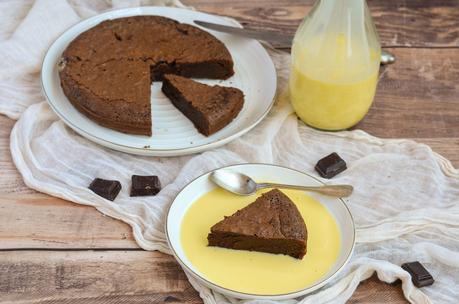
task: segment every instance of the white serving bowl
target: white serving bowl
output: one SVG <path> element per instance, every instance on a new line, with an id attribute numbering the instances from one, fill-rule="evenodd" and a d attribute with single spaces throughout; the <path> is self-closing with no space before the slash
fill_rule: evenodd
<path id="1" fill-rule="evenodd" d="M 305 288 L 290 293 L 266 295 L 246 293 L 220 286 L 212 282 L 202 275 L 188 259 L 181 244 L 181 224 L 188 209 L 196 200 L 216 187 L 209 179 L 209 173 L 204 174 L 192 181 L 180 191 L 171 205 L 167 214 L 166 225 L 166 236 L 170 247 L 174 256 L 186 272 L 194 277 L 203 284 L 212 289 L 228 296 L 245 299 L 266 299 L 277 300 L 295 298 L 309 293 L 321 287 L 337 275 L 350 259 L 355 245 L 355 228 L 353 218 L 344 200 L 312 193 L 309 194 L 319 201 L 322 205 L 326 207 L 337 223 L 341 236 L 341 245 L 339 254 L 335 262 L 329 271 L 313 284 Z M 292 184 L 301 184 L 309 186 L 315 186 L 324 184 L 319 180 L 312 176 L 293 169 L 275 165 L 263 164 L 242 164 L 225 167 L 225 168 L 246 174 L 256 180 L 271 181 L 269 182 Z"/>

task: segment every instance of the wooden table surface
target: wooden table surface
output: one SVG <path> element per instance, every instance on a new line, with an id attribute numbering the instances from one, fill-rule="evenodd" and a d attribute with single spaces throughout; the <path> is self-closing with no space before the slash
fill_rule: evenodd
<path id="1" fill-rule="evenodd" d="M 13 120 L 0 115 L 0 302 L 23 303 L 153 303 L 160 302 L 202 303 L 173 258 L 162 253 L 142 251 L 136 244 L 128 225 L 104 216 L 92 208 L 79 205 L 38 193 L 26 187 L 11 160 L 9 149 L 9 133 L 14 124 Z M 368 115 L 357 127 L 377 136 L 388 138 L 411 138 L 427 144 L 459 167 L 459 0 L 426 0 L 370 0 L 369 4 L 384 48 L 397 56 L 397 62 L 383 69 L 375 101 Z M 189 0 L 183 2 L 203 11 L 235 17 L 247 27 L 273 30 L 293 34 L 299 23 L 311 7 L 312 0 Z M 349 303 L 406 303 L 399 284 L 383 284 L 374 277 L 359 286 Z"/>

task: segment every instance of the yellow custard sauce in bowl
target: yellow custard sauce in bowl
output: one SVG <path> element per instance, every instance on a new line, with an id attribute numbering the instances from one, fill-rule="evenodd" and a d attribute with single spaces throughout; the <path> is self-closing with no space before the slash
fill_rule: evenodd
<path id="1" fill-rule="evenodd" d="M 166 222 L 166 235 L 172 253 L 187 273 L 208 287 L 229 296 L 250 299 L 285 299 L 297 297 L 313 291 L 325 284 L 341 270 L 351 257 L 355 240 L 355 230 L 352 216 L 343 200 L 295 190 L 279 189 L 294 202 L 304 219 L 308 231 L 307 252 L 302 261 L 289 256 L 212 247 L 207 246 L 207 236 L 212 226 L 216 223 L 253 202 L 262 192 L 249 196 L 238 196 L 216 187 L 209 179 L 209 172 L 189 183 L 176 197 L 169 210 Z M 295 170 L 279 166 L 263 164 L 245 164 L 230 166 L 225 168 L 246 174 L 258 181 L 265 181 L 305 185 L 321 185 L 322 183 L 313 177 Z"/>
<path id="2" fill-rule="evenodd" d="M 341 243 L 338 227 L 332 215 L 316 200 L 309 196 L 305 192 L 292 190 L 280 190 L 285 194 L 295 203 L 305 221 L 308 230 L 307 253 L 302 260 L 279 254 L 273 254 L 242 250 L 236 250 L 207 246 L 207 236 L 212 225 L 242 208 L 253 202 L 261 193 L 251 196 L 236 196 L 220 188 L 216 188 L 200 197 L 189 209 L 182 222 L 181 240 L 185 253 L 189 260 L 204 277 L 216 284 L 234 290 L 246 293 L 264 295 L 289 293 L 310 286 L 327 273 L 335 262 L 339 254 Z"/>

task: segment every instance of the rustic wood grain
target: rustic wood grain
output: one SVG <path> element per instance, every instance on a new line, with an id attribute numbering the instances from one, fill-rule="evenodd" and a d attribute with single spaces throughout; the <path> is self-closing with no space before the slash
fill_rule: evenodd
<path id="1" fill-rule="evenodd" d="M 10 153 L 9 144 L 9 137 L 10 133 L 15 121 L 4 116 L 0 114 L 0 194 L 13 193 L 18 195 L 28 193 L 34 193 L 31 189 L 27 188 L 12 161 Z"/>
<path id="2" fill-rule="evenodd" d="M 75 204 L 43 194 L 36 193 L 19 196 L 15 194 L 0 194 L 0 251 L 7 249 L 33 248 L 56 249 L 117 249 L 139 249 L 133 237 L 130 226 L 122 222 L 103 215 L 92 207 Z"/>
<path id="3" fill-rule="evenodd" d="M 397 58 L 396 63 L 384 67 L 381 74 L 374 103 L 366 117 L 356 128 L 365 130 L 376 136 L 388 138 L 434 138 L 438 137 L 453 138 L 459 138 L 459 49 L 432 49 L 392 48 L 388 50 L 394 53 Z"/>
<path id="4" fill-rule="evenodd" d="M 437 0 L 433 1 L 417 0 L 391 1 L 383 0 L 370 0 L 368 3 L 383 46 L 392 47 L 396 46 L 409 47 L 459 47 L 459 5 L 457 0 Z M 253 0 L 249 1 L 243 0 L 182 0 L 187 5 L 193 6 L 201 11 L 233 17 L 247 27 L 280 32 L 289 35 L 293 35 L 296 29 L 313 4 L 314 0 Z"/>
<path id="5" fill-rule="evenodd" d="M 64 252 L 48 251 L 22 251 L 18 252 L 0 252 L 0 298 L 2 302 L 17 303 L 137 303 L 203 303 L 196 291 L 192 288 L 183 272 L 172 257 L 158 252 L 134 251 L 68 251 Z"/>
<path id="6" fill-rule="evenodd" d="M 356 291 L 346 304 L 358 304 L 362 303 L 367 304 L 369 303 L 374 304 L 402 304 L 409 303 L 404 297 L 400 281 L 396 281 L 395 283 L 391 284 L 382 283 L 375 274 L 369 279 L 361 282 Z"/>
<path id="7" fill-rule="evenodd" d="M 455 168 L 459 169 L 459 138 L 415 138 L 416 141 L 429 145 L 432 149 L 434 151 L 440 154 L 450 160 L 452 164 Z"/>

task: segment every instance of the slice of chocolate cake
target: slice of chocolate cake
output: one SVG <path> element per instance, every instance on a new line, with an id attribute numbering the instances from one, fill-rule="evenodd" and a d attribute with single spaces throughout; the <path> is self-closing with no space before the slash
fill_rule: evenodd
<path id="1" fill-rule="evenodd" d="M 177 109 L 179 109 L 187 118 L 191 120 L 200 133 L 208 136 L 218 131 L 230 123 L 238 114 L 243 106 L 244 100 L 244 96 L 241 90 L 234 88 L 218 86 L 209 86 L 181 76 L 169 74 L 164 76 L 162 89 L 163 93 L 167 96 Z"/>
<path id="2" fill-rule="evenodd" d="M 306 253 L 307 235 L 307 229 L 303 219 L 296 206 L 287 196 L 277 189 L 275 189 L 257 198 L 254 202 L 230 216 L 225 218 L 210 228 L 212 232 L 208 234 L 208 245 L 240 250 L 258 251 L 263 252 L 288 255 L 301 260 Z"/>

